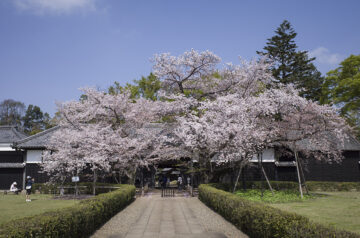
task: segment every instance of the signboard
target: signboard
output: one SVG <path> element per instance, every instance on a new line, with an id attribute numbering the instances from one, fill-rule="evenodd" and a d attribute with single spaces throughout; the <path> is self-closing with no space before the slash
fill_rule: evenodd
<path id="1" fill-rule="evenodd" d="M 79 182 L 79 177 L 78 176 L 74 176 L 73 178 L 72 176 L 72 182 Z"/>

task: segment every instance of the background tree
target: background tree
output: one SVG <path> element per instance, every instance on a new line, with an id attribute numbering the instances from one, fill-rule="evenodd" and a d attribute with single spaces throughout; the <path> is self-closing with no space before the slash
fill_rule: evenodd
<path id="1" fill-rule="evenodd" d="M 139 80 L 134 80 L 134 84 L 131 84 L 127 83 L 124 87 L 120 85 L 120 83 L 115 81 L 114 85 L 110 86 L 108 89 L 108 93 L 112 94 L 112 95 L 125 92 L 126 91 L 130 91 L 131 93 L 131 97 L 133 98 L 137 98 L 142 97 L 146 99 L 150 99 L 154 101 L 158 99 L 158 91 L 159 91 L 161 87 L 161 83 L 153 73 L 150 73 L 150 75 L 146 77 L 142 76 L 143 77 Z"/>
<path id="2" fill-rule="evenodd" d="M 0 103 L 0 125 L 10 125 L 21 126 L 22 124 L 21 120 L 25 110 L 25 106 L 24 103 L 10 99 L 6 99 Z"/>
<path id="3" fill-rule="evenodd" d="M 43 113 L 40 108 L 40 107 L 30 104 L 27 109 L 25 115 L 22 119 L 23 121 L 23 127 L 25 132 L 31 135 L 35 134 L 44 130 L 52 127 L 51 123 L 51 119 L 48 113 Z"/>
<path id="4" fill-rule="evenodd" d="M 139 95 L 144 98 L 153 100 L 154 101 L 158 99 L 158 91 L 159 91 L 161 87 L 161 83 L 153 73 L 150 73 L 150 75 L 146 77 L 142 77 L 140 80 L 134 80 L 135 83 L 137 88 L 138 88 Z"/>
<path id="5" fill-rule="evenodd" d="M 298 35 L 287 20 L 284 20 L 275 32 L 277 34 L 270 39 L 269 38 L 263 51 L 257 51 L 258 54 L 262 56 L 267 55 L 273 63 L 271 70 L 274 77 L 281 83 L 286 84 L 291 83 L 295 84 L 298 89 L 300 89 L 300 96 L 316 101 L 319 101 L 321 94 L 321 87 L 324 79 L 323 78 L 312 62 L 316 59 L 314 58 L 308 58 L 308 51 L 297 51 L 297 46 L 294 39 Z"/>
<path id="6" fill-rule="evenodd" d="M 352 55 L 340 63 L 340 67 L 337 68 L 328 72 L 323 86 L 322 91 L 321 103 L 334 104 L 340 108 L 340 114 L 346 118 L 350 125 L 355 126 L 357 133 L 358 138 L 360 138 L 360 55 Z"/>

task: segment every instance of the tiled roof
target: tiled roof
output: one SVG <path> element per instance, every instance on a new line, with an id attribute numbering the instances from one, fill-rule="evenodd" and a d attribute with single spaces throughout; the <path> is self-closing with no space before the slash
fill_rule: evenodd
<path id="1" fill-rule="evenodd" d="M 49 141 L 51 137 L 56 130 L 60 128 L 60 126 L 56 126 L 52 128 L 51 128 L 33 135 L 21 140 L 19 140 L 14 143 L 14 147 L 18 148 L 19 149 L 29 149 L 40 148 L 44 149 Z"/>
<path id="2" fill-rule="evenodd" d="M 8 143 L 10 144 L 16 141 L 23 139 L 27 137 L 27 135 L 19 131 L 16 126 L 12 126 L 7 125 L 3 126 L 0 126 L 0 143 Z"/>
<path id="3" fill-rule="evenodd" d="M 360 151 L 360 143 L 357 139 L 352 136 L 348 136 L 350 137 L 345 141 L 344 149 L 347 150 L 356 151 Z"/>
<path id="4" fill-rule="evenodd" d="M 337 138 L 336 140 L 336 136 L 329 132 L 330 133 L 324 134 L 324 135 L 331 144 L 339 150 L 346 151 L 360 151 L 360 143 L 356 138 L 349 134 L 348 135 L 343 142 L 342 144 Z M 311 150 L 317 150 L 318 148 L 317 144 L 312 144 L 308 139 L 304 139 L 304 140 L 298 142 L 297 145 Z"/>

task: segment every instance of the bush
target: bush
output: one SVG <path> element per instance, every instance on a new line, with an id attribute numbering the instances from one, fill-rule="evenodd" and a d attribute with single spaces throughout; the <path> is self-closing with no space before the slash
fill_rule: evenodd
<path id="1" fill-rule="evenodd" d="M 228 192 L 222 191 L 210 185 L 199 185 L 199 199 L 208 206 L 214 210 L 241 230 L 252 238 L 261 237 L 287 237 L 326 238 L 330 237 L 351 238 L 359 238 L 360 236 L 354 233 L 340 230 L 322 225 L 312 222 L 307 218 L 297 214 L 287 212 L 256 202 L 248 201 Z"/>
<path id="2" fill-rule="evenodd" d="M 88 237 L 109 219 L 124 208 L 134 200 L 135 192 L 135 187 L 131 185 L 121 185 L 121 188 L 112 192 L 99 195 L 95 197 L 85 200 L 74 206 L 40 214 L 32 217 L 23 218 L 14 220 L 0 226 L 0 237 L 11 237 L 15 238 L 26 237 Z"/>
<path id="3" fill-rule="evenodd" d="M 352 191 L 350 190 L 360 191 L 360 182 L 334 182 L 312 181 L 308 181 L 306 184 L 310 191 Z M 271 186 L 276 190 L 298 190 L 299 186 L 297 182 L 287 181 L 270 181 Z M 246 189 L 261 189 L 261 181 L 246 181 Z M 222 190 L 228 191 L 232 191 L 233 187 L 229 184 L 216 184 L 215 187 Z M 266 181 L 263 182 L 263 186 L 266 190 L 269 187 Z M 242 183 L 238 183 L 237 189 L 242 189 Z"/>
<path id="4" fill-rule="evenodd" d="M 353 190 L 360 191 L 360 182 L 326 182 L 314 181 L 310 181 L 306 183 L 310 191 L 314 191 L 318 190 L 323 191 L 349 191 Z"/>
<path id="5" fill-rule="evenodd" d="M 34 183 L 32 187 L 32 192 L 34 193 L 37 189 L 42 194 L 59 194 L 59 190 L 60 184 L 46 183 Z M 92 194 L 93 192 L 93 183 L 91 182 L 81 182 L 77 184 L 79 185 L 77 186 L 86 186 L 86 189 L 82 188 L 80 189 L 81 193 L 86 194 Z M 116 184 L 100 183 L 96 183 L 96 186 L 119 187 L 122 184 Z M 109 192 L 110 188 L 96 188 L 96 194 L 100 194 Z M 65 194 L 72 194 L 74 193 L 74 189 L 63 189 L 65 190 Z M 67 184 L 63 184 L 63 186 L 74 186 L 74 183 L 65 183 Z"/>

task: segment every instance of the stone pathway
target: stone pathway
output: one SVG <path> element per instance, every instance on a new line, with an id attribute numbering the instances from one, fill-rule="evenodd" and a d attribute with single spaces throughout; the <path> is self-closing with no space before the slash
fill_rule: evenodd
<path id="1" fill-rule="evenodd" d="M 207 207 L 196 198 L 185 197 L 163 198 L 158 194 L 149 194 L 148 196 L 139 198 L 125 209 L 116 215 L 92 236 L 94 238 L 187 238 L 237 238 L 248 237 L 217 214 Z"/>

